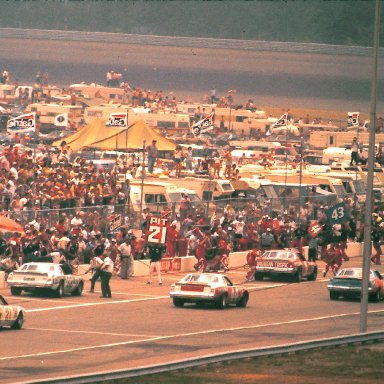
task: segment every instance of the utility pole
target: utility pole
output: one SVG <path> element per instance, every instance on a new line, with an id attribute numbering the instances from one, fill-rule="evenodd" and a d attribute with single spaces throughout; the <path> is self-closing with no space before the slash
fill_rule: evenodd
<path id="1" fill-rule="evenodd" d="M 369 130 L 369 150 L 368 159 L 367 182 L 367 188 L 365 212 L 364 227 L 363 265 L 362 288 L 361 296 L 360 319 L 360 333 L 367 333 L 368 294 L 369 295 L 368 289 L 370 272 L 370 260 L 372 245 L 371 236 L 373 197 L 373 180 L 374 168 L 375 146 L 376 111 L 377 93 L 377 80 L 378 58 L 379 44 L 380 22 L 380 0 L 375 0 L 375 16 L 374 25 L 373 48 L 373 66 L 371 96 L 371 108 Z"/>

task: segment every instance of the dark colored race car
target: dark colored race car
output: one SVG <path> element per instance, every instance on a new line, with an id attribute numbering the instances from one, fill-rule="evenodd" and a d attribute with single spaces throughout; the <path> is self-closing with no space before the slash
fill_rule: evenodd
<path id="1" fill-rule="evenodd" d="M 249 293 L 246 287 L 235 285 L 232 282 L 228 277 L 222 274 L 214 273 L 189 273 L 181 280 L 171 286 L 170 296 L 173 300 L 173 304 L 177 307 L 181 307 L 186 303 L 208 304 L 212 304 L 221 309 L 233 304 L 239 307 L 246 307 L 249 297 Z"/>
<path id="2" fill-rule="evenodd" d="M 328 284 L 329 295 L 331 300 L 336 300 L 340 297 L 349 298 L 360 298 L 362 286 L 362 268 L 344 268 L 339 271 L 335 277 L 331 278 Z M 384 298 L 384 279 L 378 270 L 370 270 L 368 288 L 369 298 L 371 301 L 378 302 Z"/>
<path id="3" fill-rule="evenodd" d="M 307 261 L 303 255 L 293 248 L 288 250 L 266 250 L 261 256 L 257 258 L 257 262 L 255 274 L 255 280 L 263 280 L 264 276 L 273 277 L 289 276 L 294 282 L 299 282 L 304 278 L 310 281 L 315 281 L 317 278 L 318 268 L 315 262 Z"/>

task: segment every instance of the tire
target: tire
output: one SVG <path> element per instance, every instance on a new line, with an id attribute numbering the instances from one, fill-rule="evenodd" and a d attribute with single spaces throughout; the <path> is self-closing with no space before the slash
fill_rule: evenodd
<path id="1" fill-rule="evenodd" d="M 262 281 L 264 277 L 264 274 L 259 272 L 256 272 L 254 276 L 255 281 Z"/>
<path id="2" fill-rule="evenodd" d="M 56 297 L 61 298 L 64 296 L 64 283 L 62 280 L 59 285 L 59 286 L 55 292 Z"/>
<path id="3" fill-rule="evenodd" d="M 293 276 L 293 281 L 299 283 L 301 282 L 302 278 L 302 270 L 300 267 Z"/>
<path id="4" fill-rule="evenodd" d="M 10 290 L 11 290 L 11 294 L 14 296 L 20 296 L 22 292 L 22 289 L 18 287 L 11 287 Z"/>
<path id="5" fill-rule="evenodd" d="M 316 281 L 317 277 L 318 271 L 317 267 L 315 267 L 312 273 L 312 275 L 311 273 L 308 277 L 308 281 Z"/>
<path id="6" fill-rule="evenodd" d="M 174 306 L 179 308 L 183 307 L 185 302 L 183 302 L 185 301 L 179 298 L 175 298 L 174 296 L 173 301 Z"/>
<path id="7" fill-rule="evenodd" d="M 15 322 L 12 324 L 11 328 L 14 329 L 21 329 L 23 325 L 24 321 L 24 317 L 22 312 L 20 312 Z"/>
<path id="8" fill-rule="evenodd" d="M 369 300 L 373 302 L 379 302 L 381 298 L 380 292 L 379 289 L 376 293 L 372 294 L 369 296 Z"/>
<path id="9" fill-rule="evenodd" d="M 227 294 L 223 294 L 216 302 L 216 307 L 219 309 L 223 309 L 227 307 L 228 303 L 228 298 Z"/>
<path id="10" fill-rule="evenodd" d="M 330 296 L 330 300 L 337 300 L 339 298 L 339 294 L 337 292 L 331 291 L 329 293 Z"/>
<path id="11" fill-rule="evenodd" d="M 81 296 L 82 294 L 84 285 L 83 282 L 80 282 L 79 284 L 72 294 L 74 296 Z"/>
<path id="12" fill-rule="evenodd" d="M 237 304 L 238 307 L 245 308 L 247 305 L 249 299 L 249 295 L 248 292 L 244 292 L 243 296 L 241 298 Z"/>

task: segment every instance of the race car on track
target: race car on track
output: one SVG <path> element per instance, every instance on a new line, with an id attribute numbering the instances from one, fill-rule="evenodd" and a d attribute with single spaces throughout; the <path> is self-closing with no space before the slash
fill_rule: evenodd
<path id="1" fill-rule="evenodd" d="M 173 304 L 177 307 L 181 307 L 186 303 L 208 304 L 212 304 L 221 309 L 233 304 L 239 307 L 246 307 L 249 299 L 249 293 L 246 287 L 233 284 L 231 280 L 226 275 L 215 273 L 190 273 L 178 282 L 171 285 L 170 296 L 173 300 Z"/>
<path id="2" fill-rule="evenodd" d="M 328 282 L 328 289 L 331 300 L 336 300 L 341 296 L 345 298 L 358 298 L 361 296 L 362 282 L 362 268 L 343 268 Z M 368 291 L 370 301 L 378 302 L 384 298 L 384 279 L 378 270 L 370 270 L 369 276 Z"/>
<path id="3" fill-rule="evenodd" d="M 84 283 L 82 277 L 70 274 L 66 274 L 60 264 L 39 262 L 33 262 L 24 264 L 17 270 L 11 273 L 8 277 L 7 283 L 10 287 L 12 295 L 20 295 L 24 291 L 31 291 L 44 290 L 54 292 L 57 297 L 61 297 L 68 293 L 77 296 L 81 296 L 83 291 Z"/>
<path id="4" fill-rule="evenodd" d="M 270 277 L 281 276 L 289 276 L 294 282 L 299 282 L 304 278 L 310 281 L 315 281 L 317 277 L 318 268 L 315 262 L 307 261 L 303 255 L 293 248 L 288 250 L 267 250 L 259 257 L 256 260 L 255 280 L 262 280 L 266 276 Z"/>
<path id="5" fill-rule="evenodd" d="M 3 296 L 0 295 L 0 328 L 6 326 L 10 327 L 13 329 L 21 329 L 23 325 L 25 318 L 25 310 L 21 307 L 17 305 L 9 305 Z"/>

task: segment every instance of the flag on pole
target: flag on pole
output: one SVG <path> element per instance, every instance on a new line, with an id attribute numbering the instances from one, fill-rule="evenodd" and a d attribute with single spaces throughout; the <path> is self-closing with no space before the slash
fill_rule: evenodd
<path id="1" fill-rule="evenodd" d="M 360 113 L 358 112 L 348 112 L 347 126 L 350 127 L 359 127 L 359 117 Z"/>
<path id="2" fill-rule="evenodd" d="M 110 113 L 109 118 L 106 124 L 107 127 L 114 127 L 127 128 L 128 124 L 128 113 L 126 112 L 122 112 L 118 113 Z"/>
<path id="3" fill-rule="evenodd" d="M 213 130 L 214 126 L 213 117 L 214 113 L 212 111 L 211 113 L 199 121 L 192 125 L 191 129 L 194 136 L 198 137 L 203 133 Z"/>
<path id="4" fill-rule="evenodd" d="M 32 113 L 24 114 L 8 120 L 7 123 L 7 132 L 12 133 L 23 133 L 34 132 L 36 129 L 36 113 L 34 112 Z"/>
<path id="5" fill-rule="evenodd" d="M 278 127 L 287 126 L 288 120 L 288 113 L 284 113 L 272 126 L 271 128 Z"/>
<path id="6" fill-rule="evenodd" d="M 62 113 L 64 114 L 59 114 L 55 116 L 55 118 L 54 125 L 58 127 L 66 127 L 68 124 L 68 113 Z"/>

